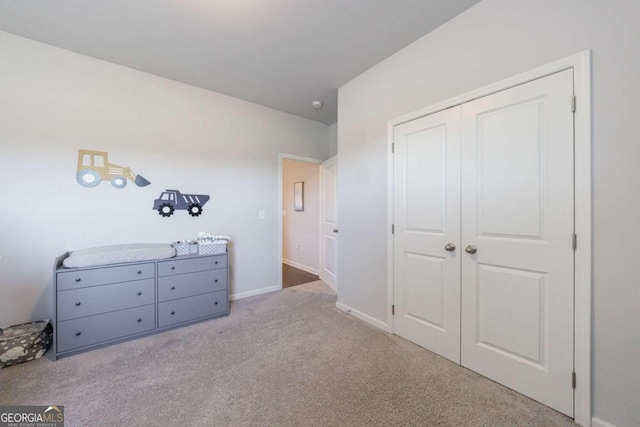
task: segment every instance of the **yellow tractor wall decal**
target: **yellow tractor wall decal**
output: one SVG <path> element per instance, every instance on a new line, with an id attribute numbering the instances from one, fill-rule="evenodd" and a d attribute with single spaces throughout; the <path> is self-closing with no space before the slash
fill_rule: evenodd
<path id="1" fill-rule="evenodd" d="M 80 149 L 78 155 L 78 162 L 76 179 L 80 185 L 91 188 L 99 185 L 102 180 L 107 180 L 111 182 L 112 186 L 119 189 L 125 187 L 128 179 L 135 183 L 139 187 L 147 186 L 151 183 L 140 175 L 135 175 L 130 167 L 122 167 L 108 162 L 108 152 Z"/>

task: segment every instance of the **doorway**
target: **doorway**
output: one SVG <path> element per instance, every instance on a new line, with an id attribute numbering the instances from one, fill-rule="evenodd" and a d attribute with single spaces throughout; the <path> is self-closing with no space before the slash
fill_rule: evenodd
<path id="1" fill-rule="evenodd" d="M 320 247 L 319 239 L 320 233 L 320 168 L 321 160 L 282 154 L 280 158 L 280 236 L 281 248 L 280 252 L 281 284 L 282 289 L 320 280 L 319 273 Z"/>
<path id="2" fill-rule="evenodd" d="M 320 280 L 320 278 L 317 274 L 311 273 L 305 270 L 292 266 L 290 262 L 286 262 L 285 263 L 283 259 L 282 270 L 282 287 L 283 289 L 295 286 Z"/>

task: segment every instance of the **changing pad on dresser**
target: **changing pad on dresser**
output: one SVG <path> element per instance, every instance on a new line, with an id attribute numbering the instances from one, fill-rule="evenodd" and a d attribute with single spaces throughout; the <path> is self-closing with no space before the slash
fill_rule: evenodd
<path id="1" fill-rule="evenodd" d="M 176 251 L 170 244 L 124 244 L 89 248 L 71 252 L 69 257 L 65 258 L 62 265 L 67 268 L 73 268 L 88 267 L 120 263 L 154 260 L 171 258 L 176 256 Z"/>

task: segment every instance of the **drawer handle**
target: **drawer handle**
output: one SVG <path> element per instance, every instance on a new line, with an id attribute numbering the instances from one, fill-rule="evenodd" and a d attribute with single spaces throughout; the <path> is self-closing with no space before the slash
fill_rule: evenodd
<path id="1" fill-rule="evenodd" d="M 219 264 L 218 263 L 218 261 L 215 261 L 215 265 Z"/>
<path id="2" fill-rule="evenodd" d="M 175 311 L 173 311 L 172 310 L 171 315 L 175 315 Z"/>
<path id="3" fill-rule="evenodd" d="M 140 270 L 136 272 L 138 273 L 136 274 L 141 275 L 142 273 L 142 271 Z"/>
<path id="4" fill-rule="evenodd" d="M 81 302 L 77 302 L 76 301 L 75 306 L 79 307 L 81 304 Z"/>
<path id="5" fill-rule="evenodd" d="M 142 292 L 137 292 L 137 295 L 140 296 L 142 295 Z"/>
<path id="6" fill-rule="evenodd" d="M 74 334 L 77 336 L 81 336 L 81 332 L 79 331 Z"/>
<path id="7" fill-rule="evenodd" d="M 81 278 L 76 278 L 75 280 L 76 282 L 80 282 L 81 280 Z"/>
<path id="8" fill-rule="evenodd" d="M 175 286 L 173 286 L 172 285 L 171 290 L 175 290 Z"/>
<path id="9" fill-rule="evenodd" d="M 218 283 L 218 279 L 216 279 L 215 278 L 214 283 Z"/>
<path id="10" fill-rule="evenodd" d="M 141 323 L 142 321 L 141 317 L 140 319 L 139 317 L 137 320 L 138 323 Z"/>
<path id="11" fill-rule="evenodd" d="M 173 266 L 172 265 L 171 270 L 175 270 L 175 266 Z"/>
<path id="12" fill-rule="evenodd" d="M 218 305 L 218 302 L 216 301 L 215 300 L 214 305 Z"/>

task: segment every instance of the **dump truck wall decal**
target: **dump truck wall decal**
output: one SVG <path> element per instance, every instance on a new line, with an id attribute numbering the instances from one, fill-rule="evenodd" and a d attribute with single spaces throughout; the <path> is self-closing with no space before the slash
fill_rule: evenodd
<path id="1" fill-rule="evenodd" d="M 159 198 L 154 201 L 153 209 L 158 211 L 159 215 L 165 217 L 169 217 L 173 214 L 175 210 L 187 210 L 192 217 L 196 217 L 202 214 L 203 210 L 202 207 L 209 201 L 210 197 L 209 195 L 192 194 L 184 194 L 177 190 L 170 190 L 168 189 L 162 193 Z"/>
<path id="2" fill-rule="evenodd" d="M 130 167 L 124 167 L 109 163 L 108 156 L 108 152 L 80 149 L 78 152 L 78 161 L 76 178 L 78 183 L 85 187 L 95 187 L 100 184 L 102 180 L 107 180 L 111 182 L 112 186 L 119 189 L 124 188 L 127 184 L 127 179 L 133 182 L 140 187 L 148 186 L 150 182 L 140 175 L 135 175 Z"/>

